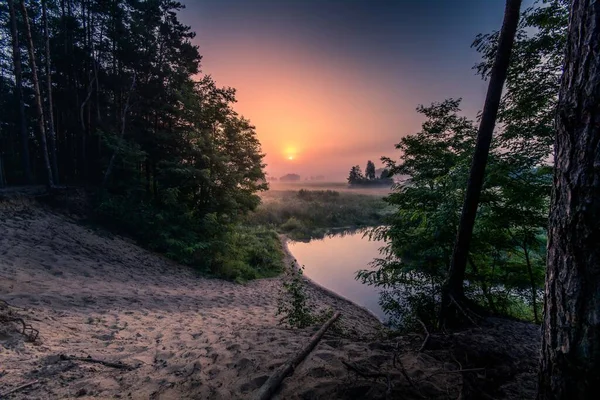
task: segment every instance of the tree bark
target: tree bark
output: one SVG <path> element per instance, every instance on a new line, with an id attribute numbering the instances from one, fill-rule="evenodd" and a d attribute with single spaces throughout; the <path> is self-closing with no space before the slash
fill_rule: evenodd
<path id="1" fill-rule="evenodd" d="M 464 300 L 464 290 L 463 286 L 469 250 L 481 191 L 493 132 L 509 64 L 512 49 L 519 19 L 521 0 L 507 0 L 502 28 L 500 34 L 497 51 L 492 70 L 479 128 L 464 202 L 448 278 L 442 292 L 442 304 L 440 316 L 440 326 L 444 327 L 449 323 L 455 323 L 457 308 L 455 304 Z"/>
<path id="2" fill-rule="evenodd" d="M 25 115 L 22 85 L 22 77 L 21 54 L 19 43 L 16 16 L 13 0 L 8 0 L 9 11 L 10 15 L 11 30 L 13 54 L 13 59 L 15 79 L 15 91 L 19 114 L 19 127 L 22 147 L 21 156 L 26 183 L 29 184 L 33 183 L 33 178 L 31 170 L 29 150 L 29 140 Z"/>
<path id="3" fill-rule="evenodd" d="M 26 6 L 25 4 L 25 0 L 21 0 L 21 10 L 23 15 L 28 43 L 28 50 L 33 83 L 35 96 L 38 125 L 40 133 L 40 140 L 45 168 L 47 172 L 47 183 L 50 188 L 54 185 L 53 176 L 48 153 L 48 149 L 45 130 L 45 124 L 40 90 L 35 59 L 34 47 L 32 38 L 31 29 Z"/>
<path id="4" fill-rule="evenodd" d="M 48 127 L 50 142 L 50 149 L 51 165 L 55 185 L 59 183 L 58 172 L 57 151 L 55 127 L 54 122 L 52 92 L 51 65 L 48 22 L 47 13 L 46 0 L 42 0 L 42 12 L 44 25 L 45 47 L 45 67 L 47 87 L 48 107 Z"/>
<path id="5" fill-rule="evenodd" d="M 555 150 L 554 186 L 549 223 L 547 264 L 538 399 L 596 399 L 600 392 L 600 130 L 600 2 L 596 0 L 572 0 L 565 63 L 559 96 Z"/>

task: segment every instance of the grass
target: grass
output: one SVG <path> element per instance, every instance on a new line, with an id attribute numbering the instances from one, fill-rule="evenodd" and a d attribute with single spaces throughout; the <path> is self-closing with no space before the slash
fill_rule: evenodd
<path id="1" fill-rule="evenodd" d="M 321 238 L 334 229 L 344 228 L 349 230 L 364 227 L 381 225 L 385 217 L 390 211 L 389 206 L 383 201 L 383 197 L 380 192 L 370 192 L 363 190 L 359 192 L 354 191 L 312 190 L 301 189 L 297 191 L 287 190 L 271 190 L 263 195 L 263 201 L 256 211 L 250 214 L 247 219 L 247 224 L 251 226 L 265 226 L 285 234 L 293 240 L 309 240 L 315 238 Z"/>
<path id="2" fill-rule="evenodd" d="M 240 283 L 250 280 L 277 276 L 284 271 L 284 252 L 278 234 L 272 229 L 262 226 L 250 226 L 240 225 L 230 232 L 227 239 L 216 253 L 210 272 L 215 276 Z"/>

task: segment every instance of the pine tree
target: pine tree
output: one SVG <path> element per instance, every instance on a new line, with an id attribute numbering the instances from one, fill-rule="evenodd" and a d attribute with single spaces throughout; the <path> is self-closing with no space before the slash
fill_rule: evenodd
<path id="1" fill-rule="evenodd" d="M 571 3 L 570 20 L 565 63 L 559 97 L 555 151 L 554 191 L 551 205 L 542 344 L 538 391 L 538 399 L 589 399 L 597 397 L 600 390 L 600 251 L 597 240 L 600 235 L 600 172 L 598 168 L 598 158 L 600 146 L 600 116 L 598 109 L 600 98 L 600 3 L 593 0 L 576 0 Z"/>

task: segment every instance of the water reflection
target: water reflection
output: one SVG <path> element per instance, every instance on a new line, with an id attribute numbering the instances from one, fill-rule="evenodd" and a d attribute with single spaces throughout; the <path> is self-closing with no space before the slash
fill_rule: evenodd
<path id="1" fill-rule="evenodd" d="M 345 231 L 340 234 L 330 235 L 324 238 L 307 242 L 289 242 L 289 249 L 300 265 L 304 265 L 306 275 L 319 284 L 370 310 L 383 321 L 387 318 L 379 305 L 379 295 L 381 290 L 354 280 L 357 270 L 369 268 L 369 263 L 379 255 L 378 249 L 383 246 L 383 241 L 371 241 L 368 237 L 364 237 L 364 231 L 349 232 Z"/>

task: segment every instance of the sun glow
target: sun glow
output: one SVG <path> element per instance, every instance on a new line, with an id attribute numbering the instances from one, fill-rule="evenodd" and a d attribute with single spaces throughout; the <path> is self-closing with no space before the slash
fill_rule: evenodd
<path id="1" fill-rule="evenodd" d="M 293 155 L 289 155 L 288 158 L 288 160 L 294 160 L 294 156 Z"/>

